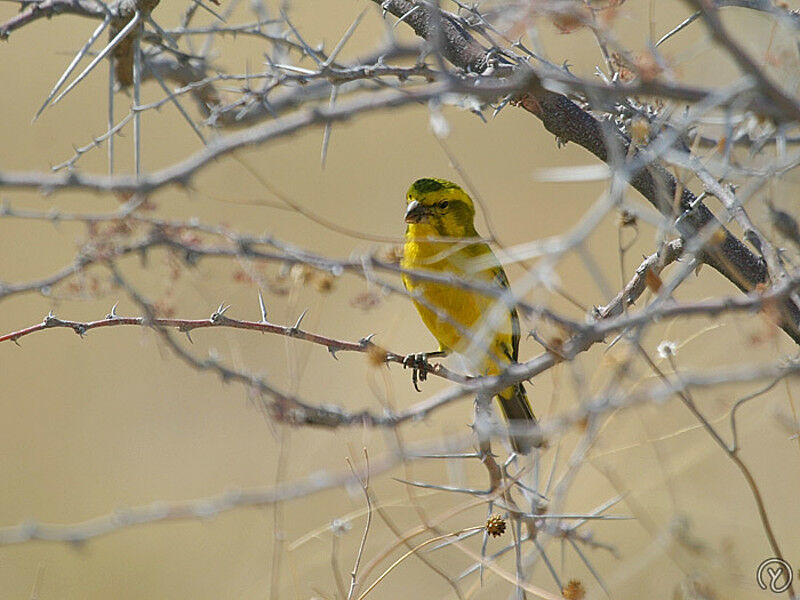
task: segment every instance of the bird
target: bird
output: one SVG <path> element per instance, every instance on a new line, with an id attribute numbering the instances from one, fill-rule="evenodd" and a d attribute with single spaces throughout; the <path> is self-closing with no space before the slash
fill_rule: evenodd
<path id="1" fill-rule="evenodd" d="M 439 178 L 423 178 L 415 181 L 407 191 L 405 216 L 406 228 L 401 266 L 403 282 L 423 322 L 439 344 L 438 351 L 409 355 L 405 364 L 414 367 L 414 383 L 416 388 L 416 370 L 422 369 L 420 378 L 424 380 L 428 358 L 448 355 L 454 352 L 466 359 L 467 367 L 481 375 L 497 375 L 519 360 L 520 324 L 516 308 L 503 299 L 459 286 L 459 282 L 493 286 L 500 290 L 508 290 L 510 286 L 505 272 L 489 245 L 480 237 L 474 226 L 475 208 L 470 197 L 458 184 Z M 536 425 L 537 421 L 522 383 L 517 383 L 501 391 L 497 396 L 503 415 L 511 426 L 510 439 L 513 450 L 519 454 L 528 454 L 533 446 L 541 444 L 530 435 L 523 435 L 520 430 Z M 455 278 L 455 285 L 416 278 L 413 273 L 423 271 Z"/>

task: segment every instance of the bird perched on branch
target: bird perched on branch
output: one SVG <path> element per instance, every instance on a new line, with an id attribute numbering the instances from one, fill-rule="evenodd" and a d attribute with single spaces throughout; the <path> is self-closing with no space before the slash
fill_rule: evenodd
<path id="1" fill-rule="evenodd" d="M 412 355 L 406 364 L 415 368 L 415 387 L 417 370 L 421 371 L 423 378 L 427 368 L 427 358 L 456 352 L 464 357 L 470 369 L 484 375 L 498 375 L 517 360 L 520 337 L 519 317 L 509 297 L 491 293 L 491 289 L 501 291 L 510 289 L 507 276 L 488 244 L 481 240 L 474 226 L 475 209 L 471 198 L 457 184 L 441 179 L 426 178 L 415 181 L 407 191 L 406 228 L 404 254 L 401 265 L 406 270 L 453 276 L 453 283 L 423 280 L 408 273 L 403 274 L 403 281 L 423 321 L 439 343 L 439 349 L 435 352 Z M 521 434 L 519 430 L 537 423 L 522 383 L 518 383 L 503 390 L 497 396 L 504 416 L 512 426 L 510 439 L 515 452 L 527 454 L 533 445 L 539 445 L 531 437 Z M 490 286 L 490 294 L 467 288 L 471 286 Z"/>

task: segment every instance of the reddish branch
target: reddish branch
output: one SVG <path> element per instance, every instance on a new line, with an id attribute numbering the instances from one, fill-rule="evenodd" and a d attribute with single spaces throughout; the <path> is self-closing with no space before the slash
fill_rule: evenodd
<path id="1" fill-rule="evenodd" d="M 224 309 L 214 312 L 208 319 L 195 319 L 124 317 L 112 313 L 99 320 L 91 321 L 76 321 L 60 319 L 50 313 L 41 323 L 12 332 L 0 336 L 0 343 L 10 341 L 16 343 L 23 337 L 49 329 L 60 328 L 70 329 L 81 336 L 94 329 L 125 326 L 143 326 L 176 329 L 180 332 L 188 334 L 196 329 L 217 328 L 233 328 L 275 334 L 324 346 L 335 359 L 338 352 L 352 352 L 367 353 L 374 357 L 376 364 L 385 363 L 404 364 L 405 356 L 387 351 L 372 342 L 369 335 L 356 342 L 340 340 L 306 331 L 299 327 L 299 323 L 292 326 L 284 326 L 262 321 L 252 321 L 235 319 L 224 316 Z M 440 365 L 432 365 L 427 371 L 454 382 L 463 382 L 470 379 L 451 371 Z"/>

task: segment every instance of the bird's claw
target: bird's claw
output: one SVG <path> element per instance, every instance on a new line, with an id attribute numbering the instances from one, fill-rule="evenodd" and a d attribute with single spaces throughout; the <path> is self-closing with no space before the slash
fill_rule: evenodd
<path id="1" fill-rule="evenodd" d="M 421 381 L 426 381 L 428 372 L 431 370 L 431 366 L 429 362 L 427 353 L 417 353 L 407 355 L 402 362 L 404 368 L 412 368 L 412 382 L 417 392 L 421 392 L 418 383 Z"/>

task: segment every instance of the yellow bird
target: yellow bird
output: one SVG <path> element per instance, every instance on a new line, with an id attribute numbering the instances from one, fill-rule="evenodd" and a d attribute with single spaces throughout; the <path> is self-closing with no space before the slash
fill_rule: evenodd
<path id="1" fill-rule="evenodd" d="M 480 241 L 474 225 L 475 210 L 472 200 L 457 184 L 441 179 L 424 178 L 413 183 L 407 192 L 406 227 L 404 254 L 401 264 L 404 269 L 452 275 L 463 281 L 496 286 L 501 289 L 509 289 L 508 277 L 487 243 Z M 424 323 L 439 343 L 439 351 L 421 355 L 420 360 L 455 352 L 465 357 L 468 368 L 486 375 L 496 375 L 518 360 L 520 325 L 516 309 L 497 297 L 443 283 L 424 281 L 404 273 L 403 281 Z M 497 396 L 505 418 L 518 428 L 535 424 L 536 420 L 522 383 L 506 388 Z M 512 430 L 511 442 L 515 452 L 527 454 L 534 443 L 530 436 L 514 435 Z"/>

